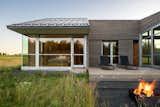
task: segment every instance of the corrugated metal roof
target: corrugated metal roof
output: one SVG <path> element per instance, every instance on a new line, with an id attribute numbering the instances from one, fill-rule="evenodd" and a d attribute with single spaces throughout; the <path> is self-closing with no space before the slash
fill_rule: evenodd
<path id="1" fill-rule="evenodd" d="M 45 26 L 48 27 L 46 26 L 53 27 L 84 27 L 89 26 L 89 22 L 87 18 L 47 18 L 43 19 L 37 20 L 25 22 L 16 24 L 8 25 L 8 27 L 31 27 L 29 26 L 33 27 L 31 26 L 36 27 L 42 27 L 40 26 L 45 27 Z"/>

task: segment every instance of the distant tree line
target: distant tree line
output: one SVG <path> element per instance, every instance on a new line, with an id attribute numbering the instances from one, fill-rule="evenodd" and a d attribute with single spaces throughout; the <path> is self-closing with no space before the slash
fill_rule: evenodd
<path id="1" fill-rule="evenodd" d="M 6 56 L 8 54 L 6 53 L 0 52 L 0 56 Z"/>
<path id="2" fill-rule="evenodd" d="M 15 54 L 11 55 L 4 52 L 0 52 L 0 56 L 21 56 L 21 54 Z"/>

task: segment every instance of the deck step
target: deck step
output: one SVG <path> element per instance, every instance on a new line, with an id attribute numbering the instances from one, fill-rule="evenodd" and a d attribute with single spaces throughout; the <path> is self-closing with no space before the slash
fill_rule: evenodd
<path id="1" fill-rule="evenodd" d="M 139 79 L 154 80 L 160 80 L 160 74 L 151 74 L 145 75 L 147 74 L 139 75 L 121 75 L 123 74 L 119 75 L 110 74 L 106 75 L 108 74 L 105 74 L 101 75 L 90 75 L 90 79 L 89 77 L 90 81 L 111 81 L 109 80 L 116 81 L 137 81 Z"/>

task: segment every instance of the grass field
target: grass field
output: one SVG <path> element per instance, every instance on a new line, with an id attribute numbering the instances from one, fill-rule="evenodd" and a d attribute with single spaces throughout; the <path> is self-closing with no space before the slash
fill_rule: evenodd
<path id="1" fill-rule="evenodd" d="M 88 81 L 86 74 L 81 74 L 75 75 L 71 74 L 67 75 L 60 74 L 58 75 L 54 75 L 42 73 L 25 73 L 13 74 L 9 72 L 5 72 L 0 74 L 0 107 L 95 107 L 95 98 L 93 93 L 93 89 L 89 86 Z"/>
<path id="2" fill-rule="evenodd" d="M 20 69 L 19 68 L 21 64 L 21 57 L 19 56 L 0 56 L 0 107 L 94 107 L 95 105 L 95 101 L 94 90 L 90 87 L 88 83 L 88 78 L 89 80 L 88 74 L 70 74 L 48 74 L 44 72 L 39 72 L 29 73 L 21 72 L 17 74 L 16 74 L 11 71 L 18 69 Z"/>
<path id="3" fill-rule="evenodd" d="M 22 64 L 22 61 L 20 56 L 0 56 L 0 67 L 7 67 L 18 66 Z"/>

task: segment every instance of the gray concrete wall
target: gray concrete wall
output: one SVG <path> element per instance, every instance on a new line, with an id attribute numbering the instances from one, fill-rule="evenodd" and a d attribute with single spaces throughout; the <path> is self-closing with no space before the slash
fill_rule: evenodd
<path id="1" fill-rule="evenodd" d="M 123 55 L 128 56 L 128 57 L 130 64 L 133 64 L 133 40 L 119 40 L 118 44 L 119 46 L 119 55 Z"/>
<path id="2" fill-rule="evenodd" d="M 119 55 L 127 55 L 129 59 L 130 64 L 134 63 L 133 62 L 133 40 L 138 40 L 139 30 L 139 21 L 135 20 L 129 20 L 131 21 L 125 20 L 125 21 L 123 20 L 119 21 L 121 20 L 116 21 L 118 20 L 90 20 L 90 32 L 88 37 L 89 45 L 89 66 L 98 66 L 100 62 L 100 58 L 99 58 L 101 54 L 101 43 L 103 39 L 105 41 L 110 40 L 118 40 L 119 50 Z"/>
<path id="3" fill-rule="evenodd" d="M 133 39 L 138 40 L 139 30 L 140 30 L 139 25 L 139 21 L 137 20 L 91 20 L 89 21 L 90 25 L 90 28 L 89 39 L 97 39 L 101 40 L 106 39 L 106 40 L 125 39 Z"/>
<path id="4" fill-rule="evenodd" d="M 89 66 L 93 66 L 97 67 L 99 65 L 100 59 L 99 58 L 101 54 L 101 40 L 89 40 Z"/>

